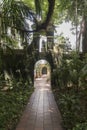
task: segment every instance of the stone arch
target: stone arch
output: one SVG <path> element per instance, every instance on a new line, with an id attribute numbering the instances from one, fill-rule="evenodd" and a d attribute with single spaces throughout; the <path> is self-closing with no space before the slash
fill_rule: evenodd
<path id="1" fill-rule="evenodd" d="M 43 77 L 43 75 L 46 75 L 47 76 L 47 80 L 51 80 L 51 67 L 48 61 L 44 59 L 40 59 L 42 60 L 38 60 L 35 64 L 34 69 L 34 79 Z"/>

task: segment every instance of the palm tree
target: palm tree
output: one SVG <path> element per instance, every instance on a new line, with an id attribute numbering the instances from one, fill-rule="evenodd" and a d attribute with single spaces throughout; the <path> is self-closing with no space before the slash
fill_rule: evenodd
<path id="1" fill-rule="evenodd" d="M 20 1 L 10 0 L 3 0 L 3 1 L 0 6 L 1 6 L 0 17 L 0 41 L 1 43 L 1 39 L 5 39 L 7 41 L 12 42 L 13 39 L 11 38 L 13 37 L 9 37 L 8 34 L 8 28 L 12 29 L 11 30 L 11 35 L 14 35 L 15 38 L 15 30 L 17 34 L 18 33 L 19 33 L 22 39 L 22 40 L 26 39 L 26 35 L 28 35 L 28 31 L 27 33 L 26 28 L 28 28 L 28 25 L 26 21 L 26 18 L 28 18 L 28 19 L 33 21 L 35 16 L 33 12 L 31 11 L 29 7 L 24 4 L 24 3 Z"/>

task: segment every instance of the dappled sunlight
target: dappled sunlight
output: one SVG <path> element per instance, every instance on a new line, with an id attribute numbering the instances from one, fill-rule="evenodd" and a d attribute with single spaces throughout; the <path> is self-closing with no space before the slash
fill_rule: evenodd
<path id="1" fill-rule="evenodd" d="M 48 83 L 47 82 L 46 86 L 50 87 L 50 84 Z"/>
<path id="2" fill-rule="evenodd" d="M 53 112 L 55 112 L 53 110 L 49 109 L 48 111 L 52 113 Z"/>
<path id="3" fill-rule="evenodd" d="M 48 91 L 50 89 L 48 88 L 42 88 L 39 90 L 43 92 L 44 91 Z"/>
<path id="4" fill-rule="evenodd" d="M 37 78 L 34 80 L 42 80 L 42 78 Z"/>
<path id="5" fill-rule="evenodd" d="M 48 61 L 42 59 L 42 60 L 37 61 L 34 68 L 34 87 L 38 89 L 41 89 L 41 91 L 45 91 L 49 89 L 50 88 L 51 78 L 51 68 L 49 63 L 48 62 Z"/>
<path id="6" fill-rule="evenodd" d="M 51 89 L 50 82 L 47 82 L 47 78 L 39 78 L 35 80 L 34 83 L 34 87 L 38 89 L 41 89 L 41 91 L 48 90 L 50 87 Z"/>
<path id="7" fill-rule="evenodd" d="M 44 67 L 44 65 L 42 66 L 38 66 L 41 67 L 38 72 L 37 76 L 35 75 L 36 77 L 34 79 L 34 86 L 35 90 L 31 97 L 30 102 L 28 104 L 26 111 L 25 116 L 23 116 L 23 119 L 26 127 L 27 125 L 30 130 L 31 130 L 31 126 L 35 126 L 35 129 L 40 128 L 40 130 L 44 127 L 48 126 L 47 129 L 47 130 L 53 128 L 52 130 L 54 130 L 56 128 L 57 128 L 56 130 L 62 130 L 62 127 L 60 126 L 61 122 L 61 119 L 59 122 L 60 116 L 60 115 L 58 111 L 58 107 L 57 109 L 56 105 L 52 92 L 51 87 L 51 83 L 50 78 L 51 80 L 50 74 L 51 76 L 49 68 L 51 67 L 46 68 L 47 67 L 46 66 Z M 44 70 L 42 72 L 42 69 Z M 43 68 L 45 68 L 45 69 L 43 69 Z M 25 117 L 25 121 L 24 119 Z M 54 121 L 55 119 L 55 123 Z M 37 71 L 37 68 L 36 69 Z M 45 70 L 46 69 L 48 69 L 46 70 Z"/>

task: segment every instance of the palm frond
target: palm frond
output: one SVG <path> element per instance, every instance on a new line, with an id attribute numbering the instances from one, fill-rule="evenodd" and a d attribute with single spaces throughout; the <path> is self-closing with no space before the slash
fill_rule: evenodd
<path id="1" fill-rule="evenodd" d="M 25 18 L 27 18 L 31 20 L 32 22 L 35 18 L 35 15 L 28 6 L 26 6 L 23 2 L 19 1 L 11 0 L 4 0 L 3 9 L 3 13 L 4 17 L 5 17 L 10 20 L 6 20 L 8 21 L 8 24 L 14 24 L 15 26 L 19 26 L 19 24 L 22 28 L 23 27 L 25 22 Z"/>
<path id="2" fill-rule="evenodd" d="M 6 46 L 7 46 L 11 48 L 13 48 L 17 47 L 18 43 L 18 41 L 10 36 L 6 35 L 8 34 L 4 34 L 1 36 L 5 45 Z"/>

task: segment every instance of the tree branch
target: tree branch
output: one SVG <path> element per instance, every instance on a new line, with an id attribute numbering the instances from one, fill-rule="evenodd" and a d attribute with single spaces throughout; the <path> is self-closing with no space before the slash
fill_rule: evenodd
<path id="1" fill-rule="evenodd" d="M 50 22 L 54 9 L 55 4 L 55 0 L 48 0 L 48 4 L 49 8 L 48 6 L 48 11 L 46 19 L 40 24 L 39 22 L 38 24 L 36 20 L 36 28 L 37 29 L 32 30 L 28 30 L 21 28 L 20 28 L 16 26 L 10 26 L 9 24 L 9 27 L 14 28 L 20 31 L 27 33 L 39 32 L 41 30 L 46 30 Z M 1 14 L 0 17 L 2 17 Z M 35 20 L 37 19 L 33 19 Z"/>
<path id="2" fill-rule="evenodd" d="M 54 9 L 55 4 L 55 0 L 48 0 L 49 5 L 48 10 L 47 16 L 45 20 L 42 24 L 37 26 L 36 30 L 38 30 L 38 31 L 42 29 L 45 29 L 46 30 L 50 22 Z"/>

